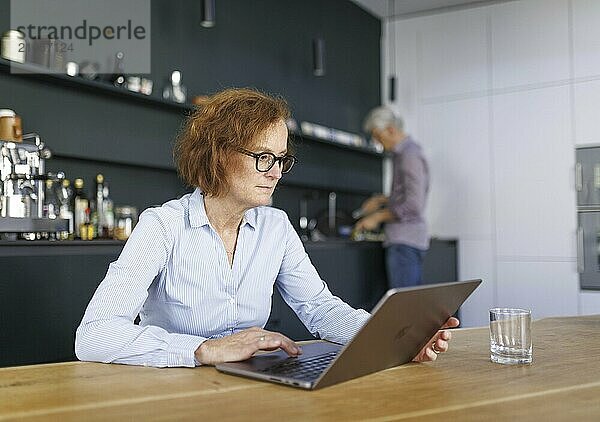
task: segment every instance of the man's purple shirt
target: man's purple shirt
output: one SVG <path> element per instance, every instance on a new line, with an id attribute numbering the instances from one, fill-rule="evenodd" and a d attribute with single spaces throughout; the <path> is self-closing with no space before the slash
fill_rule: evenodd
<path id="1" fill-rule="evenodd" d="M 385 224 L 386 239 L 385 246 L 396 244 L 405 244 L 423 250 L 429 249 L 429 236 L 424 214 L 430 178 L 428 165 L 424 157 L 421 147 L 411 139 L 408 135 L 403 141 L 396 145 L 393 151 L 393 178 L 389 206 L 396 219 Z"/>

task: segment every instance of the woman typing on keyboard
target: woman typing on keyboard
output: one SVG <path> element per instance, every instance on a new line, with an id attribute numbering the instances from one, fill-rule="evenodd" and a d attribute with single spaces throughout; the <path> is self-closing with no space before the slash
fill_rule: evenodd
<path id="1" fill-rule="evenodd" d="M 229 89 L 211 96 L 188 119 L 176 142 L 174 155 L 179 175 L 195 191 L 180 198 L 144 211 L 118 259 L 109 266 L 107 274 L 92 298 L 76 334 L 75 351 L 80 360 L 164 367 L 202 365 L 245 360 L 260 350 L 274 350 L 280 348 L 292 357 L 302 354 L 300 347 L 284 335 L 262 329 L 269 318 L 274 285 L 312 334 L 338 343 L 347 343 L 369 318 L 368 311 L 354 309 L 332 294 L 311 263 L 302 243 L 284 212 L 268 206 L 279 179 L 292 169 L 297 160 L 290 152 L 285 120 L 290 114 L 285 101 L 248 89 Z M 441 330 L 416 357 L 416 361 L 436 360 L 437 353 L 447 351 L 451 333 Z M 442 328 L 458 326 L 458 320 L 451 317 Z M 133 324 L 139 313 L 140 325 Z"/>

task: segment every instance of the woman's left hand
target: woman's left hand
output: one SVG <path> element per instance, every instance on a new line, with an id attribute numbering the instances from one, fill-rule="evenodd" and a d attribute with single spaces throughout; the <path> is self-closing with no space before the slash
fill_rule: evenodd
<path id="1" fill-rule="evenodd" d="M 435 361 L 440 353 L 446 352 L 448 350 L 449 342 L 452 336 L 451 331 L 442 329 L 447 328 L 451 328 L 459 326 L 459 320 L 451 316 L 441 328 L 427 344 L 416 356 L 413 360 L 415 362 L 422 362 Z"/>

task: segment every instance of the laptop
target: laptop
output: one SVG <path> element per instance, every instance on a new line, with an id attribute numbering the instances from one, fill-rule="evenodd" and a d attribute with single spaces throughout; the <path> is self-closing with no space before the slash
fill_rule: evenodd
<path id="1" fill-rule="evenodd" d="M 328 386 L 410 362 L 436 333 L 445 321 L 457 311 L 460 306 L 481 283 L 480 279 L 467 281 L 436 284 L 415 287 L 390 289 L 373 309 L 370 319 L 345 346 L 325 341 L 320 341 L 302 345 L 303 354 L 297 357 L 290 357 L 281 350 L 274 352 L 257 355 L 245 361 L 224 363 L 216 365 L 217 370 L 225 373 L 253 378 L 311 390 Z"/>

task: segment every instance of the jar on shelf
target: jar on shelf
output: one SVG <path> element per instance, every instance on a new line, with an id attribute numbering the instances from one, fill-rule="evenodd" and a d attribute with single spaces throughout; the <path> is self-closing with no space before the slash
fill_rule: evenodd
<path id="1" fill-rule="evenodd" d="M 134 206 L 116 206 L 114 212 L 115 216 L 114 229 L 114 238 L 118 240 L 127 240 L 131 234 L 134 227 L 137 222 L 137 210 Z"/>
<path id="2" fill-rule="evenodd" d="M 1 44 L 1 56 L 4 58 L 15 62 L 24 63 L 26 55 L 26 47 L 27 47 L 24 34 L 17 30 L 10 30 L 2 33 Z"/>

